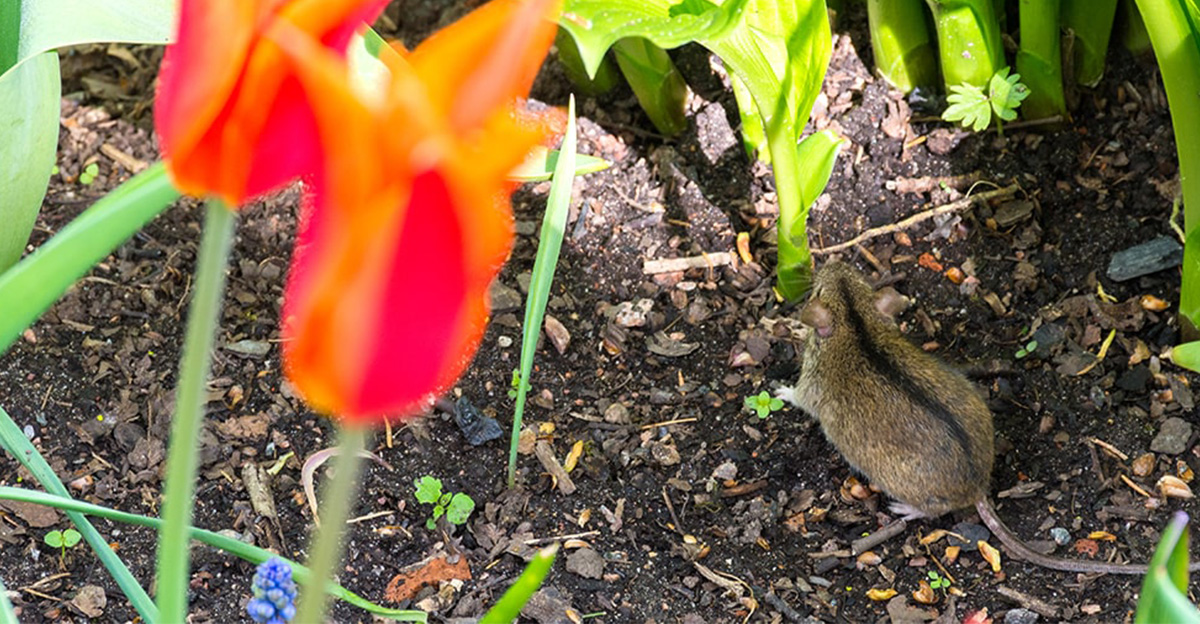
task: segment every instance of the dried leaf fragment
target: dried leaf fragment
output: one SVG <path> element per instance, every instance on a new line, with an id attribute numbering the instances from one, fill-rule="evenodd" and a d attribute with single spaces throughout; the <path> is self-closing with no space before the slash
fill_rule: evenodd
<path id="1" fill-rule="evenodd" d="M 922 604 L 934 604 L 937 600 L 937 595 L 926 580 L 919 581 L 919 587 L 917 591 L 912 592 L 913 599 Z"/>
<path id="2" fill-rule="evenodd" d="M 991 565 L 993 572 L 1001 572 L 1001 555 L 998 549 L 995 548 L 985 541 L 979 540 L 977 544 L 979 551 L 985 560 Z"/>
<path id="3" fill-rule="evenodd" d="M 880 589 L 874 588 L 869 590 L 865 593 L 869 599 L 873 601 L 880 602 L 888 600 L 897 595 L 897 591 L 892 588 L 888 588 Z"/>

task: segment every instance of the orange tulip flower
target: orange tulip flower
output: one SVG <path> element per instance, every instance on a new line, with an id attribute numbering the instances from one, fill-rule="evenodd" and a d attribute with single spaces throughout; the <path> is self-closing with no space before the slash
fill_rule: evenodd
<path id="1" fill-rule="evenodd" d="M 214 195 L 234 207 L 248 198 L 274 189 L 301 175 L 315 171 L 322 159 L 315 120 L 304 93 L 277 45 L 262 38 L 265 31 L 281 20 L 303 31 L 329 50 L 343 54 L 351 35 L 366 21 L 372 21 L 385 6 L 387 0 L 182 0 L 177 41 L 167 49 L 161 66 L 154 121 L 174 184 L 182 192 L 198 196 Z"/>
<path id="2" fill-rule="evenodd" d="M 545 133 L 514 116 L 517 97 L 526 94 L 554 36 L 559 0 L 495 0 L 430 38 L 410 54 L 386 48 L 381 57 L 392 74 L 381 103 L 367 103 L 351 90 L 344 64 L 294 28 L 280 28 L 272 34 L 287 52 L 312 102 L 324 152 L 324 172 L 316 178 L 302 222 L 284 299 L 285 370 L 293 383 L 313 408 L 362 424 L 390 415 L 411 415 L 459 378 L 481 341 L 488 314 L 487 289 L 511 249 L 512 221 L 509 196 L 514 186 L 506 177 Z"/>

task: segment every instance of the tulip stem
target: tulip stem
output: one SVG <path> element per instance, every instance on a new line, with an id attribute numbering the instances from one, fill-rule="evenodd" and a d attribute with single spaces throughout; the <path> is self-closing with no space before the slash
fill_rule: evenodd
<path id="1" fill-rule="evenodd" d="M 211 349 L 219 322 L 227 263 L 237 214 L 219 200 L 208 201 L 204 227 L 198 255 L 193 297 L 189 307 L 186 333 L 176 392 L 176 407 L 171 430 L 162 505 L 164 524 L 159 534 L 157 561 L 157 589 L 156 598 L 162 622 L 185 622 L 187 613 L 190 572 L 189 534 L 194 502 L 195 481 L 198 465 L 200 431 L 206 384 L 211 362 Z"/>
<path id="2" fill-rule="evenodd" d="M 320 522 L 311 549 L 308 564 L 310 574 L 302 586 L 295 622 L 322 622 L 327 601 L 325 587 L 335 567 L 341 558 L 343 533 L 357 492 L 358 478 L 362 463 L 361 458 L 368 431 L 361 426 L 349 425 L 341 428 L 333 479 L 323 488 L 320 509 Z"/>

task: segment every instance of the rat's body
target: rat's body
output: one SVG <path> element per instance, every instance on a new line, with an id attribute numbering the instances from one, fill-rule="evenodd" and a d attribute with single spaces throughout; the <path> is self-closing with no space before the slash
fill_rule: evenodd
<path id="1" fill-rule="evenodd" d="M 812 329 L 804 346 L 800 377 L 795 387 L 782 389 L 779 395 L 816 417 L 826 436 L 852 466 L 899 503 L 891 507 L 908 519 L 939 516 L 950 511 L 974 506 L 984 522 L 1016 556 L 1040 566 L 1067 571 L 1130 574 L 1146 573 L 1146 565 L 1124 565 L 1051 557 L 1030 549 L 998 519 L 987 496 L 994 455 L 992 415 L 968 379 L 906 340 L 886 311 L 894 304 L 895 294 L 877 294 L 851 266 L 831 261 L 815 275 L 811 298 L 801 313 L 801 321 Z"/>

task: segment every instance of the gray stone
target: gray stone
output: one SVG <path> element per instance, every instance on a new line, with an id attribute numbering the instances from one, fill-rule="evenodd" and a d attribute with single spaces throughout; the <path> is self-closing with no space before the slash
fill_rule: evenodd
<path id="1" fill-rule="evenodd" d="M 1050 534 L 1055 543 L 1060 546 L 1065 546 L 1071 542 L 1072 538 L 1068 530 L 1061 527 L 1055 527 L 1050 529 Z"/>
<path id="2" fill-rule="evenodd" d="M 581 548 L 567 556 L 566 567 L 568 571 L 585 578 L 596 579 L 602 578 L 604 566 L 604 559 L 598 552 L 590 548 Z"/>
<path id="3" fill-rule="evenodd" d="M 1022 608 L 1016 608 L 1008 611 L 1005 615 L 1004 620 L 1004 624 L 1035 624 L 1040 618 L 1039 614 L 1028 609 Z"/>
<path id="4" fill-rule="evenodd" d="M 1166 237 L 1160 237 L 1115 253 L 1112 258 L 1106 272 L 1107 276 L 1114 281 L 1124 281 L 1182 265 L 1183 248 L 1176 240 Z"/>
<path id="5" fill-rule="evenodd" d="M 1187 450 L 1187 443 L 1191 437 L 1193 428 L 1191 424 L 1179 417 L 1172 417 L 1164 421 L 1158 433 L 1150 444 L 1150 449 L 1155 452 L 1173 455 L 1181 454 Z"/>
<path id="6" fill-rule="evenodd" d="M 521 307 L 523 299 L 520 293 L 515 289 L 504 284 L 498 280 L 493 281 L 489 290 L 490 300 L 493 311 L 500 311 L 516 309 Z"/>

